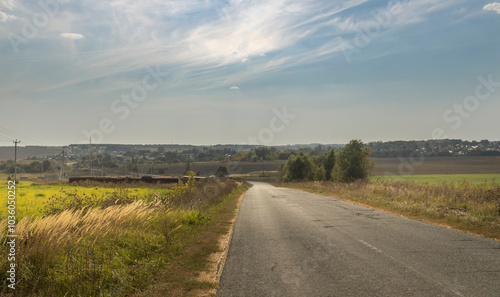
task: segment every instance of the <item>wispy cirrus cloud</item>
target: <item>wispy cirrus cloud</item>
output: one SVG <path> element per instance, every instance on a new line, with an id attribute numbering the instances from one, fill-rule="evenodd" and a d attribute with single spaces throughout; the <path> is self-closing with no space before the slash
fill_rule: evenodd
<path id="1" fill-rule="evenodd" d="M 422 23 L 432 13 L 446 8 L 460 0 L 415 0 L 378 4 L 366 0 L 346 1 L 305 1 L 287 0 L 265 1 L 235 1 L 222 2 L 213 0 L 199 1 L 170 1 L 147 0 L 139 2 L 130 0 L 118 0 L 106 1 L 89 0 L 82 2 L 62 2 L 60 12 L 37 36 L 44 44 L 52 41 L 46 35 L 67 30 L 80 33 L 57 33 L 61 39 L 83 40 L 76 45 L 59 47 L 59 57 L 67 57 L 62 60 L 50 54 L 54 67 L 62 69 L 68 64 L 68 59 L 74 63 L 72 67 L 78 75 L 61 75 L 51 84 L 41 83 L 43 89 L 50 90 L 81 84 L 87 81 L 115 81 L 101 90 L 108 93 L 111 85 L 117 90 L 130 84 L 130 74 L 149 66 L 159 64 L 175 73 L 176 84 L 202 89 L 234 85 L 242 81 L 256 78 L 263 74 L 308 64 L 331 58 L 342 51 L 341 38 L 347 40 L 355 38 L 355 34 L 373 21 L 374 15 L 383 11 L 389 6 L 395 6 L 400 13 L 384 30 L 396 30 L 410 24 Z M 21 10 L 28 19 L 41 7 L 24 5 Z M 13 31 L 19 30 L 19 24 Z"/>
<path id="2" fill-rule="evenodd" d="M 141 83 L 151 66 L 171 74 L 141 104 L 127 123 L 116 121 L 118 132 L 125 128 L 141 130 L 147 122 L 149 127 L 165 127 L 169 121 L 176 123 L 192 115 L 192 100 L 202 103 L 205 118 L 193 119 L 194 124 L 207 126 L 222 109 L 252 131 L 263 109 L 271 104 L 295 106 L 315 120 L 321 114 L 340 109 L 347 120 L 355 118 L 360 106 L 373 102 L 373 106 L 393 106 L 396 101 L 402 107 L 397 111 L 404 116 L 411 109 L 407 102 L 465 96 L 459 89 L 468 83 L 464 77 L 498 72 L 498 39 L 494 39 L 500 20 L 484 12 L 497 12 L 497 3 L 457 0 L 275 0 L 271 1 L 259 0 L 107 0 L 58 1 L 0 0 L 0 70 L 0 86 L 3 106 L 37 106 L 28 118 L 23 114 L 27 108 L 12 108 L 5 121 L 15 122 L 21 116 L 34 127 L 41 123 L 29 120 L 43 113 L 45 131 L 56 131 L 62 143 L 68 143 L 82 128 L 95 126 L 100 118 L 114 116 L 109 106 Z M 318 131 L 329 143 L 332 133 L 304 121 L 304 139 L 310 139 L 310 131 Z M 343 41 L 352 44 L 361 51 L 349 65 L 343 54 Z M 24 38 L 24 32 L 35 32 L 19 43 L 19 54 L 13 52 L 9 38 L 13 34 Z M 143 141 L 127 131 L 108 141 Z M 65 136 L 59 136 L 61 115 L 70 115 Z M 389 8 L 399 11 L 388 21 L 376 19 Z M 47 12 L 40 4 L 58 3 L 46 21 L 42 15 Z M 151 129 L 150 141 L 156 142 L 164 131 Z M 390 118 L 392 113 L 373 114 L 373 121 Z M 329 115 L 333 127 L 343 123 Z M 153 110 L 155 115 L 144 116 L 143 110 Z M 237 110 L 249 118 L 245 125 Z M 251 113 L 240 106 L 255 106 Z M 353 137 L 357 137 L 353 129 L 345 129 Z M 235 136 L 243 130 L 233 129 Z M 74 117 L 75 113 L 82 114 L 81 118 Z"/>

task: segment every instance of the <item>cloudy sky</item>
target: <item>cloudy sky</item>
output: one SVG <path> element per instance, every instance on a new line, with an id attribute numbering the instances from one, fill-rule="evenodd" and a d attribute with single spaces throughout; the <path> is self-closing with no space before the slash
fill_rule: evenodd
<path id="1" fill-rule="evenodd" d="M 263 0 L 108 0 L 48 0 L 34 1 L 0 0 L 0 145 L 12 145 L 12 138 L 19 138 L 24 145 L 63 145 L 90 141 L 105 143 L 183 143 L 188 144 L 247 143 L 276 144 L 301 143 L 343 143 L 355 138 L 365 141 L 449 138 L 500 140 L 500 33 L 500 3 L 487 1 L 445 0 L 405 0 L 401 1 Z"/>

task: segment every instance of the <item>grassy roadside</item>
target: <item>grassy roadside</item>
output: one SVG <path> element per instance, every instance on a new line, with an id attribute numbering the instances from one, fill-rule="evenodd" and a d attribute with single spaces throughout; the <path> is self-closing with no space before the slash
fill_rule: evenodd
<path id="1" fill-rule="evenodd" d="M 215 275 L 217 267 L 217 259 L 210 259 L 212 255 L 217 254 L 217 256 L 223 253 L 219 244 L 222 237 L 229 233 L 238 210 L 239 204 L 243 195 L 252 185 L 245 183 L 228 196 L 220 203 L 209 211 L 210 223 L 192 228 L 189 233 L 184 234 L 187 240 L 185 249 L 167 265 L 165 269 L 151 282 L 154 285 L 149 286 L 145 291 L 132 295 L 136 297 L 177 296 L 214 296 L 219 283 L 215 279 Z"/>
<path id="2" fill-rule="evenodd" d="M 355 203 L 411 218 L 449 227 L 455 229 L 492 239 L 500 240 L 500 185 L 478 185 L 465 182 L 459 183 L 446 183 L 434 184 L 403 181 L 384 181 L 358 182 L 348 184 L 325 182 L 302 182 L 286 183 L 278 182 L 273 184 L 277 186 L 293 188 L 327 196 L 338 197 Z"/>
<path id="3" fill-rule="evenodd" d="M 7 260 L 10 248 L 7 242 L 7 218 L 0 219 L 1 228 L 0 233 L 0 274 L 3 280 L 0 289 L 0 296 L 125 296 L 145 290 L 155 283 L 161 283 L 160 275 L 174 279 L 178 277 L 178 271 L 171 275 L 163 273 L 179 263 L 190 269 L 205 269 L 205 255 L 219 249 L 204 237 L 210 238 L 209 233 L 227 231 L 220 220 L 226 206 L 237 199 L 250 186 L 229 180 L 217 180 L 198 183 L 190 179 L 188 183 L 157 192 L 152 199 L 115 200 L 113 194 L 104 200 L 76 199 L 74 195 L 66 195 L 53 204 L 50 212 L 40 216 L 26 216 L 18 219 L 15 229 L 16 239 L 15 261 Z M 16 290 L 8 288 L 7 272 L 11 264 L 15 264 Z M 217 284 L 199 283 L 186 279 L 185 283 L 194 288 L 199 286 L 213 288 Z M 185 259 L 196 247 L 201 247 L 201 251 Z M 234 208 L 228 212 L 234 215 Z"/>

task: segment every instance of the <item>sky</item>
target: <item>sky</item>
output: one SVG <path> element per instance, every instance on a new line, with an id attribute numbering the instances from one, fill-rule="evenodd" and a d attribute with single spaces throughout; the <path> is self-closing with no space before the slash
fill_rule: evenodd
<path id="1" fill-rule="evenodd" d="M 21 140 L 21 145 L 64 145 L 80 143 L 167 144 L 251 144 L 272 145 L 306 143 L 346 143 L 350 140 L 379 141 L 453 138 L 472 140 L 500 140 L 500 33 L 500 3 L 491 1 L 433 0 L 372 1 L 294 0 L 253 1 L 233 0 L 108 0 L 48 0 L 34 1 L 0 0 L 0 146 L 11 146 L 13 138 Z"/>

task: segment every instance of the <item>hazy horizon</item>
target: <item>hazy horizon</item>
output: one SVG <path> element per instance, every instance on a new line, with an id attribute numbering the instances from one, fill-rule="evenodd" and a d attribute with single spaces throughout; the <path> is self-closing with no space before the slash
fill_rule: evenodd
<path id="1" fill-rule="evenodd" d="M 344 144 L 355 138 L 365 142 L 433 139 L 498 140 L 500 102 L 500 3 L 492 1 L 438 0 L 371 1 L 367 0 L 343 1 L 312 0 L 242 1 L 236 0 L 138 1 L 124 0 L 72 2 L 64 0 L 38 2 L 14 0 L 1 0 L 0 5 L 0 87 L 1 100 L 0 146 L 12 146 L 12 139 L 21 139 L 21 145 L 56 146 L 90 142 L 108 144 L 247 144 L 274 145 L 322 143 Z"/>
<path id="2" fill-rule="evenodd" d="M 104 146 L 109 145 L 121 145 L 156 146 L 167 146 L 171 145 L 176 146 L 196 146 L 200 147 L 221 146 L 228 146 L 235 145 L 233 146 L 246 145 L 252 145 L 273 147 L 274 146 L 278 147 L 287 146 L 302 146 L 300 145 L 309 146 L 319 145 L 323 146 L 340 145 L 345 145 L 350 141 L 343 143 L 320 143 L 316 142 L 306 143 L 297 143 L 275 144 L 260 144 L 238 143 L 221 143 L 203 144 L 181 143 L 101 143 L 97 144 L 92 142 L 92 145 L 100 145 Z M 62 144 L 36 145 L 37 144 L 23 145 L 22 140 L 18 145 L 18 147 L 40 146 L 51 147 L 62 147 L 74 145 L 81 145 L 76 143 Z M 394 140 L 390 140 L 384 141 L 380 140 L 366 141 L 363 142 L 366 144 L 374 142 L 380 142 L 387 143 L 385 142 L 412 141 L 418 141 L 416 142 L 434 140 L 432 139 L 421 139 L 403 140 L 398 139 Z M 459 140 L 472 142 L 473 141 L 479 142 L 482 140 L 487 140 L 491 142 L 500 142 L 500 140 L 490 139 L 459 139 Z M 0 146 L 5 148 L 10 147 L 14 148 L 14 144 L 12 140 L 12 145 L 0 145 Z"/>

